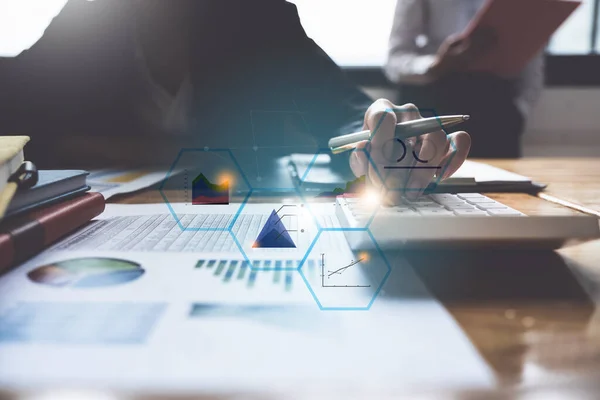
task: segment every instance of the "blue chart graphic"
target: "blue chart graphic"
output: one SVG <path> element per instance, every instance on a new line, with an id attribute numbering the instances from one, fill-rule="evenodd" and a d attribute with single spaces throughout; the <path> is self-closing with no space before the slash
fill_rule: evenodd
<path id="1" fill-rule="evenodd" d="M 229 204 L 229 182 L 226 181 L 220 184 L 214 184 L 209 181 L 204 174 L 201 173 L 196 177 L 192 183 L 192 205 L 200 205 L 213 204 L 218 205 L 225 204 L 225 205 Z"/>
<path id="2" fill-rule="evenodd" d="M 296 247 L 287 230 L 282 221 L 283 216 L 278 215 L 277 211 L 273 210 L 264 226 L 258 236 L 252 247 L 255 248 L 294 248 Z"/>
<path id="3" fill-rule="evenodd" d="M 141 277 L 145 271 L 140 265 L 131 261 L 111 258 L 91 257 L 86 258 L 78 258 L 56 262 L 36 268 L 27 274 L 28 278 L 34 282 L 45 285 L 60 287 L 89 288 L 111 286 L 131 282 Z"/>

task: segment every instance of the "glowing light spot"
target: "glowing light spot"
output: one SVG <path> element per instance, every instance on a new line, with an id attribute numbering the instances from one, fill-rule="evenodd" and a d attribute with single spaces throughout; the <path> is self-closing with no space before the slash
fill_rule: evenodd
<path id="1" fill-rule="evenodd" d="M 380 204 L 381 203 L 381 199 L 380 194 L 373 190 L 366 190 L 363 196 L 362 197 L 364 202 L 369 205 L 376 206 Z"/>
<path id="2" fill-rule="evenodd" d="M 221 172 L 217 177 L 217 182 L 218 184 L 222 184 L 227 183 L 230 187 L 234 185 L 235 184 L 235 180 L 232 173 L 226 172 Z"/>
<path id="3" fill-rule="evenodd" d="M 358 259 L 362 259 L 362 262 L 367 263 L 365 262 L 369 262 L 371 257 L 369 252 L 362 252 L 358 254 Z"/>

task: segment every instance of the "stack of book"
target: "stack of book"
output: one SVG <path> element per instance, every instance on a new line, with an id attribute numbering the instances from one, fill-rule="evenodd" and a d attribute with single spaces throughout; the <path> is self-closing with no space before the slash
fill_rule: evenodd
<path id="1" fill-rule="evenodd" d="M 0 273 L 34 255 L 62 237 L 84 225 L 104 210 L 105 202 L 101 194 L 88 192 L 90 188 L 86 182 L 87 171 L 77 170 L 37 170 L 32 162 L 25 161 L 24 148 L 29 139 L 25 136 L 0 137 Z"/>

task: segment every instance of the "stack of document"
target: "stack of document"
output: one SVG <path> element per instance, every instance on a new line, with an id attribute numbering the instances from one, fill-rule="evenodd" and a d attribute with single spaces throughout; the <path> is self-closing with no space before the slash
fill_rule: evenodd
<path id="1" fill-rule="evenodd" d="M 87 170 L 37 170 L 32 162 L 25 160 L 23 149 L 29 138 L 25 136 L 0 137 L 0 273 L 11 267 L 29 258 L 63 236 L 77 229 L 102 212 L 104 208 L 104 198 L 98 194 L 85 194 L 90 188 L 86 183 Z"/>
<path id="2" fill-rule="evenodd" d="M 505 192 L 536 193 L 544 189 L 545 185 L 539 184 L 532 181 L 531 178 L 514 173 L 482 163 L 467 160 L 453 176 L 441 183 L 435 191 L 438 192 Z"/>
<path id="3" fill-rule="evenodd" d="M 476 192 L 502 192 L 535 193 L 543 190 L 546 186 L 534 182 L 528 177 L 509 172 L 486 164 L 467 160 L 455 174 L 438 185 L 431 184 L 429 188 L 430 192 L 445 193 Z M 291 173 L 298 182 L 302 181 L 303 187 L 309 190 L 334 186 L 344 187 L 347 181 L 354 178 L 346 162 L 341 163 L 333 159 L 327 154 L 321 154 L 317 156 L 305 154 L 292 154 L 288 160 Z"/>

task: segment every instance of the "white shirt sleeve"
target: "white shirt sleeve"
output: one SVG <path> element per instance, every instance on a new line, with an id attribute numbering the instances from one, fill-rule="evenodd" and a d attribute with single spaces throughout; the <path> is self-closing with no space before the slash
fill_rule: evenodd
<path id="1" fill-rule="evenodd" d="M 530 116 L 531 113 L 535 104 L 539 98 L 544 85 L 544 68 L 545 64 L 543 50 L 530 61 L 521 73 L 517 81 L 517 90 L 515 102 L 517 107 L 525 119 Z"/>
<path id="2" fill-rule="evenodd" d="M 423 54 L 423 49 L 417 45 L 417 40 L 420 35 L 427 35 L 425 17 L 425 0 L 397 0 L 392 30 L 389 41 L 389 46 L 388 57 L 385 67 L 385 72 L 387 76 L 392 82 L 399 83 L 410 83 L 421 84 L 428 83 L 430 80 L 426 73 L 437 57 L 435 54 Z"/>

